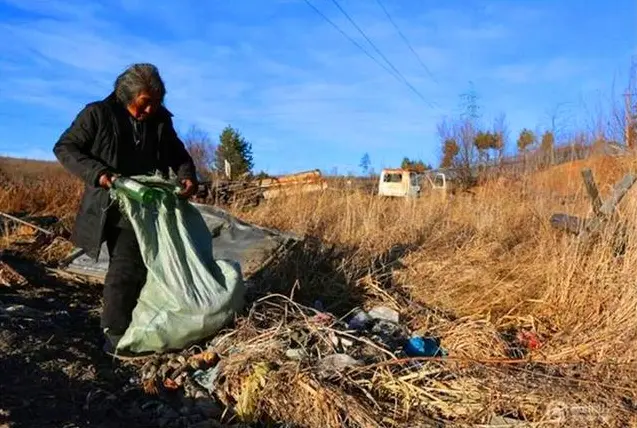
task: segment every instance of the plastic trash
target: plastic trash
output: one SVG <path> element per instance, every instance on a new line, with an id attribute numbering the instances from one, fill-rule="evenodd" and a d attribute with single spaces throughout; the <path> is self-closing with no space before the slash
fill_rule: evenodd
<path id="1" fill-rule="evenodd" d="M 140 246 L 143 261 L 149 272 L 132 315 L 132 321 L 118 345 L 116 350 L 129 350 L 133 352 L 160 352 L 172 349 L 182 349 L 190 344 L 214 334 L 226 325 L 244 305 L 245 286 L 239 264 L 235 261 L 213 260 L 212 235 L 199 211 L 187 201 L 178 199 L 170 182 L 154 176 L 139 176 L 131 178 L 161 194 L 160 198 L 154 199 L 147 206 L 115 186 L 111 191 L 111 195 L 131 222 Z"/>
<path id="2" fill-rule="evenodd" d="M 399 313 L 393 309 L 383 306 L 378 306 L 371 309 L 368 313 L 369 316 L 374 319 L 379 319 L 389 321 L 395 323 L 399 323 Z"/>
<path id="3" fill-rule="evenodd" d="M 349 320 L 347 325 L 349 330 L 365 330 L 370 325 L 373 320 L 368 313 L 360 309 L 356 309 L 353 314 Z"/>
<path id="4" fill-rule="evenodd" d="M 522 330 L 517 333 L 516 337 L 519 343 L 524 347 L 531 350 L 536 350 L 542 347 L 542 343 L 540 338 L 535 332 Z"/>
<path id="5" fill-rule="evenodd" d="M 307 357 L 307 353 L 304 349 L 298 348 L 294 348 L 286 350 L 285 354 L 288 359 L 295 360 L 301 360 L 306 357 Z"/>
<path id="6" fill-rule="evenodd" d="M 440 345 L 440 341 L 438 338 L 426 337 L 426 338 L 418 336 L 417 337 L 413 337 L 407 340 L 402 350 L 410 357 L 443 357 L 447 355 L 447 353 Z"/>
<path id="7" fill-rule="evenodd" d="M 362 365 L 363 362 L 352 357 L 346 354 L 334 354 L 326 356 L 319 361 L 319 370 L 322 375 L 328 375 L 332 374 L 337 373 L 349 367 L 358 366 Z"/>
<path id="8" fill-rule="evenodd" d="M 325 325 L 325 326 L 329 325 L 334 322 L 334 317 L 330 314 L 322 312 L 319 313 L 310 318 L 310 322 L 314 324 L 321 325 Z"/>
<path id="9" fill-rule="evenodd" d="M 400 324 L 390 321 L 382 319 L 377 319 L 373 321 L 373 325 L 371 328 L 372 338 L 392 351 L 399 351 L 409 334 Z"/>
<path id="10" fill-rule="evenodd" d="M 193 380 L 197 382 L 201 386 L 206 389 L 209 393 L 213 393 L 215 389 L 215 383 L 220 373 L 220 364 L 218 364 L 213 367 L 209 368 L 206 370 L 198 370 L 194 372 L 192 376 Z"/>

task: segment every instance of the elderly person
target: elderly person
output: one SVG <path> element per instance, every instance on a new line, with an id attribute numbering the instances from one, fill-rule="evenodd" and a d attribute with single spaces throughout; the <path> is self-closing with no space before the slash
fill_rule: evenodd
<path id="1" fill-rule="evenodd" d="M 187 199 L 197 191 L 195 165 L 173 127 L 172 115 L 163 105 L 166 90 L 157 68 L 151 64 L 136 64 L 131 66 L 116 79 L 113 92 L 105 99 L 87 104 L 79 113 L 68 129 L 63 132 L 52 151 L 64 167 L 83 181 L 85 189 L 71 238 L 74 244 L 81 248 L 91 257 L 97 259 L 103 242 L 107 244 L 110 261 L 103 292 L 104 303 L 101 324 L 106 338 L 105 351 L 113 351 L 131 321 L 133 309 L 146 278 L 146 270 L 132 225 L 115 204 L 111 203 L 108 191 L 114 178 L 119 175 L 126 176 L 152 174 L 159 170 L 166 178 L 170 168 L 176 173 L 183 186 L 180 196 Z"/>

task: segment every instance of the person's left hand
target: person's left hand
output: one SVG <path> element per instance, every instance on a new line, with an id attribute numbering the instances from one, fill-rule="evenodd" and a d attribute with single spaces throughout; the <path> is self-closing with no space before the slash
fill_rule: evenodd
<path id="1" fill-rule="evenodd" d="M 183 186 L 183 190 L 177 194 L 177 196 L 183 199 L 187 199 L 189 198 L 196 193 L 197 189 L 197 185 L 193 180 L 189 179 L 185 179 L 181 181 L 181 182 Z"/>

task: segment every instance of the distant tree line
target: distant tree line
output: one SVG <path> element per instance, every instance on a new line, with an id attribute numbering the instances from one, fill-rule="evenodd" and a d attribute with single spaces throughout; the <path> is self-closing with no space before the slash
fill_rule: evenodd
<path id="1" fill-rule="evenodd" d="M 465 93 L 461 94 L 460 114 L 445 118 L 438 123 L 437 127 L 441 148 L 439 168 L 454 169 L 461 181 L 470 184 L 474 179 L 477 172 L 489 167 L 514 163 L 532 164 L 536 166 L 545 166 L 585 157 L 593 150 L 604 150 L 614 141 L 606 139 L 601 131 L 592 141 L 583 133 L 566 136 L 561 135 L 561 144 L 558 144 L 558 128 L 555 114 L 551 119 L 550 129 L 535 131 L 524 127 L 515 138 L 515 156 L 506 158 L 504 154 L 510 142 L 506 114 L 499 114 L 491 124 L 484 124 L 476 92 L 472 87 Z M 227 125 L 220 133 L 214 142 L 207 133 L 195 126 L 191 127 L 182 138 L 195 163 L 201 180 L 222 179 L 237 180 L 270 177 L 266 172 L 254 172 L 254 164 L 251 144 L 237 129 Z M 432 169 L 432 165 L 426 163 L 421 160 L 404 157 L 401 163 L 401 168 L 414 170 L 421 173 Z M 375 174 L 369 153 L 364 153 L 359 164 L 362 175 L 371 177 Z M 338 173 L 334 169 L 333 176 Z M 618 121 L 620 129 L 622 124 Z"/>
<path id="2" fill-rule="evenodd" d="M 562 138 L 563 144 L 558 147 L 556 118 L 552 117 L 550 130 L 536 131 L 526 128 L 520 131 L 515 140 L 516 153 L 513 157 L 505 158 L 504 154 L 509 143 L 509 133 L 505 114 L 498 115 L 491 125 L 485 124 L 479 106 L 477 94 L 473 88 L 461 95 L 461 114 L 444 118 L 438 125 L 438 133 L 441 143 L 440 168 L 452 168 L 456 170 L 460 179 L 468 184 L 474 181 L 476 173 L 485 168 L 510 163 L 532 164 L 535 168 L 586 157 L 592 151 L 605 149 L 612 141 L 607 140 L 601 132 L 592 142 L 583 133 L 569 135 Z"/>

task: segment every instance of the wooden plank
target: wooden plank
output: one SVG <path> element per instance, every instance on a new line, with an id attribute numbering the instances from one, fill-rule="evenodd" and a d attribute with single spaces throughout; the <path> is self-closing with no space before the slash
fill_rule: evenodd
<path id="1" fill-rule="evenodd" d="M 616 184 L 610 197 L 604 202 L 600 208 L 600 214 L 589 221 L 585 229 L 580 232 L 579 237 L 582 240 L 587 240 L 592 234 L 596 233 L 601 226 L 615 211 L 616 207 L 637 180 L 637 176 L 633 174 L 627 174 L 621 181 Z"/>
<path id="2" fill-rule="evenodd" d="M 595 216 L 601 215 L 600 211 L 602 204 L 599 194 L 598 188 L 594 180 L 592 172 L 590 168 L 584 168 L 581 172 L 584 183 L 588 194 L 591 200 L 592 207 L 594 212 Z"/>
<path id="3" fill-rule="evenodd" d="M 637 176 L 633 174 L 627 174 L 620 182 L 615 185 L 612 193 L 609 199 L 607 199 L 601 207 L 600 211 L 602 214 L 607 216 L 612 214 L 619 203 L 637 180 Z"/>

